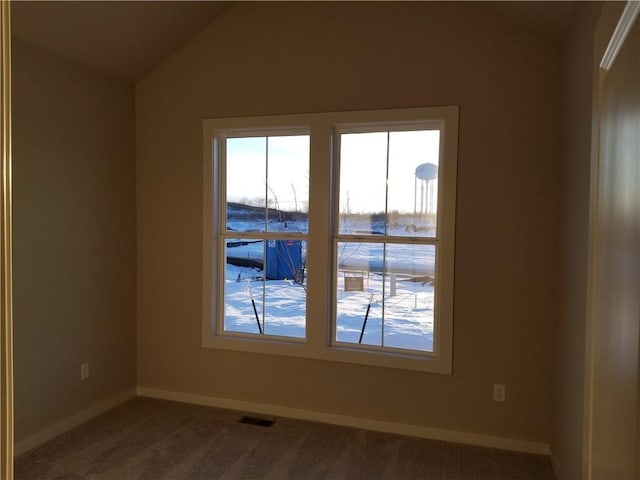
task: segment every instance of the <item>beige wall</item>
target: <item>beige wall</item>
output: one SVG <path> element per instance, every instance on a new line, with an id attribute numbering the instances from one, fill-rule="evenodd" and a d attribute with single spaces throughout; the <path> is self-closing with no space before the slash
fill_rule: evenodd
<path id="1" fill-rule="evenodd" d="M 121 391 L 135 386 L 135 193 L 133 87 L 18 40 L 13 39 L 14 274 L 15 346 L 15 420 L 17 441 Z M 90 379 L 80 382 L 80 364 L 90 362 Z"/>
<path id="2" fill-rule="evenodd" d="M 237 4 L 136 85 L 137 205 L 138 382 L 139 386 L 268 403 L 298 408 L 544 442 L 550 439 L 553 330 L 557 317 L 558 214 L 561 110 L 559 49 L 494 18 L 474 5 L 454 3 L 266 3 Z M 201 348 L 201 305 L 202 119 L 214 117 L 440 105 L 460 104 L 460 130 L 455 284 L 454 375 L 448 376 L 274 356 L 219 351 Z M 507 403 L 491 402 L 492 383 L 507 384 Z"/>
<path id="3" fill-rule="evenodd" d="M 599 1 L 585 4 L 565 40 L 564 51 L 563 89 L 564 103 L 564 133 L 563 198 L 561 228 L 561 313 L 558 319 L 556 335 L 557 340 L 554 385 L 553 431 L 551 445 L 553 462 L 558 480 L 582 478 L 583 445 L 585 352 L 587 313 L 587 252 L 589 229 L 589 203 L 591 172 L 592 102 L 595 69 L 593 47 L 595 29 L 601 7 Z"/>

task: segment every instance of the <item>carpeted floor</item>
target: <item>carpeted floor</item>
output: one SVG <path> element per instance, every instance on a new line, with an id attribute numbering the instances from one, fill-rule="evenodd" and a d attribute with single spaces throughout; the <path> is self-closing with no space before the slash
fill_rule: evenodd
<path id="1" fill-rule="evenodd" d="M 468 480 L 550 480 L 554 478 L 548 457 L 473 447 L 281 418 L 277 418 L 271 427 L 239 423 L 242 414 L 238 412 L 144 398 L 137 398 L 17 458 L 15 465 L 15 480 L 69 480 L 92 479 L 125 480 L 187 479 L 191 480 L 232 479 L 410 479 L 433 480 L 457 479 Z"/>

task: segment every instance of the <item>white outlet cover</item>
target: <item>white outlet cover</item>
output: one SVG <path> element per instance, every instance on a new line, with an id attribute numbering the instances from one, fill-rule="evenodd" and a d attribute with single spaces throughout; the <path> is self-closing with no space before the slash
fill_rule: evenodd
<path id="1" fill-rule="evenodd" d="M 81 365 L 81 380 L 86 380 L 89 376 L 89 364 L 87 363 Z"/>
<path id="2" fill-rule="evenodd" d="M 505 402 L 506 400 L 506 386 L 502 385 L 495 384 L 493 388 L 493 400 L 497 402 Z"/>

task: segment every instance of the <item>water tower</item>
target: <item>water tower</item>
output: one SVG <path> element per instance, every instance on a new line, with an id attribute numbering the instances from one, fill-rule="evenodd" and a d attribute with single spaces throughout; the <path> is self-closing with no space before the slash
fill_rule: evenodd
<path id="1" fill-rule="evenodd" d="M 437 190 L 438 166 L 429 162 L 418 165 L 415 170 L 414 191 L 414 214 L 436 214 L 437 198 L 436 200 Z M 420 184 L 420 196 L 418 199 L 418 181 Z"/>

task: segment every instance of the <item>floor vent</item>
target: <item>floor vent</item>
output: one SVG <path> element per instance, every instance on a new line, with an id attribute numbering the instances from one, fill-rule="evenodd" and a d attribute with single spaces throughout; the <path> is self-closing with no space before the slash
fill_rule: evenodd
<path id="1" fill-rule="evenodd" d="M 264 427 L 271 427 L 275 422 L 275 421 L 257 417 L 248 416 L 244 416 L 237 422 L 240 423 L 252 425 Z"/>

